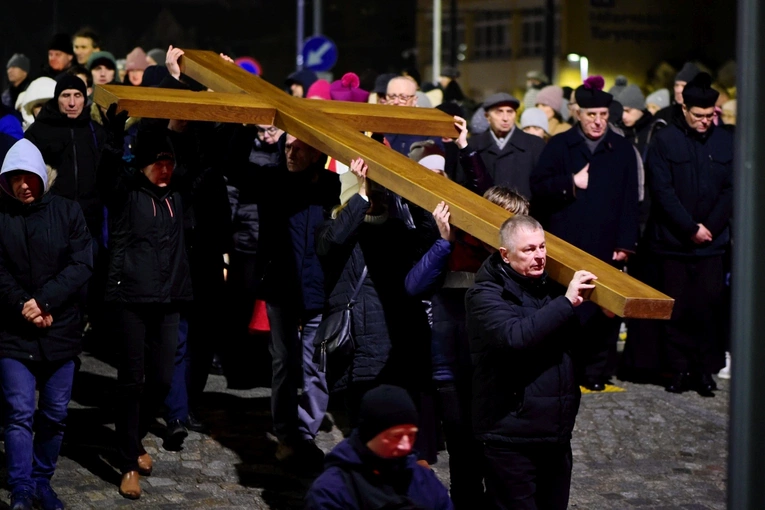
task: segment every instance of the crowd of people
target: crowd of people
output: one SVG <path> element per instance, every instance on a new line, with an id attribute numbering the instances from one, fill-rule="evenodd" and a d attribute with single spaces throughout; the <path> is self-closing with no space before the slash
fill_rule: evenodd
<path id="1" fill-rule="evenodd" d="M 88 29 L 52 39 L 44 72 L 35 78 L 29 57 L 16 53 L 6 64 L 9 87 L 3 92 L 0 116 L 0 376 L 11 509 L 64 508 L 50 483 L 64 436 L 67 411 L 85 328 L 110 347 L 118 370 L 115 422 L 121 495 L 132 500 L 141 497 L 141 477 L 151 475 L 153 461 L 141 442 L 159 415 L 166 422 L 164 449 L 178 451 L 190 429 L 204 430 L 196 415 L 215 354 L 227 359 L 217 338 L 243 343 L 255 331 L 267 331 L 271 366 L 271 409 L 276 460 L 289 469 L 320 473 L 305 499 L 310 509 L 385 508 L 567 508 L 572 467 L 571 440 L 582 387 L 602 392 L 613 377 L 665 385 L 668 392 L 715 395 L 715 374 L 726 366 L 735 100 L 692 62 L 676 75 L 673 94 L 664 88 L 649 95 L 622 79 L 607 93 L 602 78 L 594 75 L 572 90 L 553 85 L 540 73 L 529 73 L 529 88 L 522 101 L 503 91 L 490 96 L 472 113 L 452 68 L 445 68 L 440 84 L 420 84 L 417 72 L 379 75 L 367 92 L 353 72 L 331 83 L 306 70 L 295 71 L 284 83 L 285 92 L 304 99 L 368 102 L 397 107 L 435 107 L 454 117 L 455 138 L 369 133 L 370 137 L 514 214 L 500 229 L 498 250 L 451 225 L 448 202 L 428 212 L 369 179 L 363 159 L 341 163 L 275 125 L 239 125 L 138 118 L 92 103 L 93 86 L 107 84 L 206 90 L 181 72 L 182 49 L 132 51 L 123 62 L 101 48 L 98 35 Z M 672 320 L 632 322 L 620 363 L 616 346 L 623 320 L 584 298 L 598 277 L 583 267 L 565 287 L 547 277 L 546 231 L 675 298 Z M 326 455 L 314 442 L 332 400 L 347 419 L 348 438 Z M 450 485 L 448 492 L 429 469 L 443 441 L 449 453 Z"/>

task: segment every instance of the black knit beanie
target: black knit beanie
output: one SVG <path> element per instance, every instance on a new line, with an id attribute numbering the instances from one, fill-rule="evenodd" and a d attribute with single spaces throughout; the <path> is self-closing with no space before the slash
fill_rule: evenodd
<path id="1" fill-rule="evenodd" d="M 61 74 L 56 80 L 56 84 L 54 97 L 58 99 L 62 92 L 69 89 L 74 89 L 80 91 L 87 98 L 87 87 L 84 81 L 80 78 L 76 76 L 68 74 Z"/>
<path id="2" fill-rule="evenodd" d="M 360 439 L 365 444 L 382 432 L 392 427 L 403 425 L 415 425 L 419 422 L 417 408 L 406 390 L 397 386 L 387 385 L 382 385 L 367 392 L 362 399 L 360 409 L 358 430 Z"/>

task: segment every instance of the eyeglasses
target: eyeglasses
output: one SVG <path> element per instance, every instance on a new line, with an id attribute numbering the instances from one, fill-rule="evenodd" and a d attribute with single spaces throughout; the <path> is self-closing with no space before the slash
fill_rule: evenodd
<path id="1" fill-rule="evenodd" d="M 415 95 L 395 94 L 386 94 L 386 96 L 387 100 L 392 102 L 395 101 L 407 102 L 413 98 L 415 97 Z"/>
<path id="2" fill-rule="evenodd" d="M 276 134 L 279 130 L 280 129 L 275 126 L 270 126 L 266 128 L 259 126 L 258 125 L 257 129 L 259 133 L 266 133 L 270 135 L 272 135 Z"/>

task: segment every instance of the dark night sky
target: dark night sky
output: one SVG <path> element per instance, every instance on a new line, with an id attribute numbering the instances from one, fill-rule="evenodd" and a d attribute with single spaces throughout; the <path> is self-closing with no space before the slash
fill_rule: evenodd
<path id="1" fill-rule="evenodd" d="M 0 61 L 4 65 L 14 52 L 23 52 L 32 59 L 33 73 L 45 63 L 47 43 L 55 31 L 73 33 L 84 24 L 93 27 L 102 37 L 102 49 L 112 51 L 117 58 L 123 58 L 134 46 L 139 45 L 147 51 L 154 47 L 166 48 L 168 44 L 225 52 L 234 57 L 249 55 L 260 61 L 266 80 L 279 84 L 295 67 L 296 0 L 176 0 L 172 1 L 124 0 L 3 0 L 0 18 Z M 336 77 L 350 70 L 361 75 L 367 68 L 381 72 L 404 67 L 407 63 L 401 56 L 402 52 L 415 46 L 415 2 L 411 0 L 387 0 L 383 2 L 360 2 L 356 0 L 324 0 L 324 33 L 335 40 L 339 48 L 339 60 L 334 70 Z M 312 31 L 312 0 L 306 0 L 306 36 Z"/>

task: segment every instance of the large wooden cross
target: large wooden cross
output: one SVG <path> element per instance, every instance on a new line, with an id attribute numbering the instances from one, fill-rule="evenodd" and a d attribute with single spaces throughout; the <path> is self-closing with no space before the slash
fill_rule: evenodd
<path id="1" fill-rule="evenodd" d="M 362 157 L 368 165 L 371 179 L 427 210 L 433 210 L 441 200 L 450 206 L 451 223 L 494 247 L 499 246 L 498 230 L 510 213 L 457 184 L 424 168 L 415 162 L 363 135 L 361 131 L 455 137 L 456 131 L 451 117 L 438 110 L 328 101 L 318 101 L 295 98 L 211 52 L 187 49 L 180 63 L 184 73 L 216 92 L 210 93 L 121 86 L 96 86 L 95 100 L 102 108 L 116 102 L 119 110 L 126 110 L 134 117 L 160 118 L 274 125 L 347 165 L 353 158 Z M 669 319 L 674 300 L 615 269 L 610 265 L 547 233 L 548 271 L 551 277 L 564 285 L 568 283 L 576 270 L 587 269 L 599 277 L 589 299 L 621 317 Z"/>

